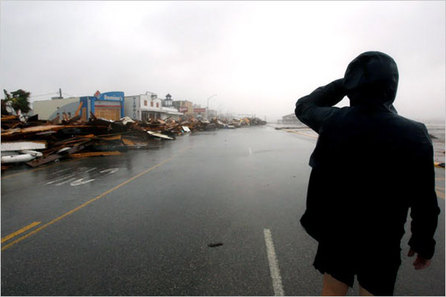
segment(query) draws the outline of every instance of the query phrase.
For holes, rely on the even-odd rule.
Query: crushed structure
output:
[[[126,117],[114,121],[96,117],[92,112],[88,119],[79,117],[79,110],[71,117],[64,113],[61,119],[57,118],[51,121],[45,121],[39,120],[37,115],[27,118],[11,115],[1,115],[1,149],[2,171],[7,169],[17,163],[25,163],[31,167],[37,167],[57,160],[98,156],[118,155],[129,150],[149,148],[156,141],[170,141],[183,134],[198,131],[206,131],[218,129],[233,129],[241,127],[266,124],[266,122],[256,118],[233,119],[232,121],[222,120],[215,118],[210,121],[192,118],[180,122],[170,118],[165,120],[136,121]]]

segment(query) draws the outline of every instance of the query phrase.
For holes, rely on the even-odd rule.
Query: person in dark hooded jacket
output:
[[[301,219],[302,227],[319,243],[314,265],[324,276],[323,294],[332,295],[346,294],[356,275],[360,286],[360,294],[392,295],[398,269],[401,263],[400,244],[409,210],[412,219],[409,257],[416,254],[415,269],[427,268],[434,253],[435,242],[434,238],[439,210],[435,189],[435,183],[432,144],[425,126],[421,123],[410,120],[398,115],[392,104],[396,95],[399,75],[396,63],[390,56],[380,52],[365,52],[353,60],[348,66],[343,79],[338,79],[297,100],[295,112],[297,118],[319,134],[317,144],[310,158],[311,172],[307,195],[307,208]],[[349,97],[351,107],[332,107],[342,100],[345,95]]]

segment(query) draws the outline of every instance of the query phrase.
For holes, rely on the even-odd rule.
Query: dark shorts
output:
[[[354,282],[355,275],[357,276],[358,282],[361,286],[373,295],[393,295],[394,288],[397,274],[401,261],[399,248],[395,249],[391,252],[387,251],[381,251],[374,249],[349,249],[342,249],[338,247],[328,248],[329,245],[319,244],[314,263],[315,268],[322,273],[327,273],[336,279],[352,287]]]

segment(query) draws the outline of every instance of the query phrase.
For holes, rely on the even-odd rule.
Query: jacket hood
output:
[[[392,105],[396,95],[399,76],[397,66],[394,60],[389,56],[381,52],[373,51],[362,53],[351,62],[348,66],[344,76],[344,86],[351,106],[357,106],[361,105],[368,106],[374,106],[379,105],[384,106],[391,111],[395,111]]]

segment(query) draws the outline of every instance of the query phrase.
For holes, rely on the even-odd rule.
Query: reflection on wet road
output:
[[[16,171],[2,178],[2,295],[303,295],[319,295],[321,276],[312,266],[316,243],[306,235],[298,221],[304,210],[309,171],[308,160],[316,141],[308,136],[277,131],[269,127],[252,128],[202,133],[181,137],[174,141],[163,143],[158,149],[131,151],[123,155],[62,162],[37,170]],[[444,199],[439,199],[442,212],[436,237],[437,253],[430,269],[420,273],[413,270],[410,259],[404,256],[395,295],[444,295]],[[444,189],[444,170],[436,169],[438,190]],[[402,244],[404,254],[408,238],[406,234]]]

